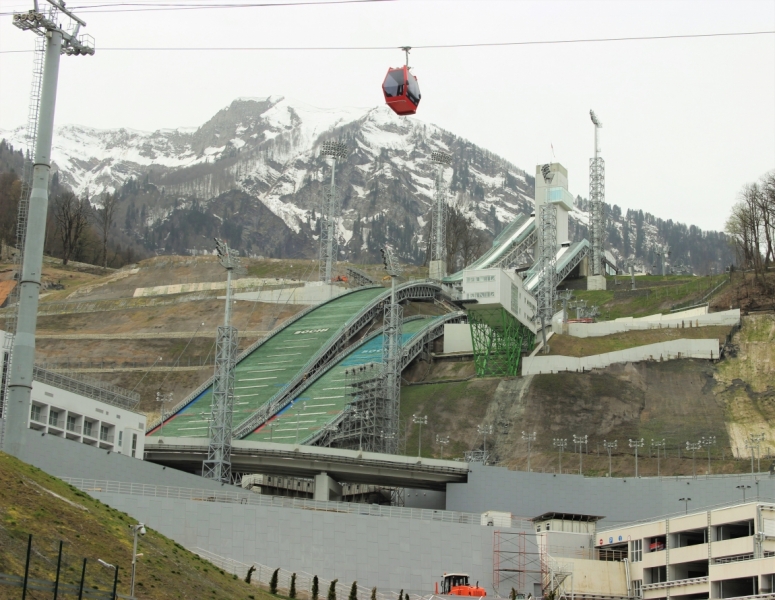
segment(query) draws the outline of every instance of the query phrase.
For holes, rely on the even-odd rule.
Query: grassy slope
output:
[[[87,577],[90,587],[95,585],[107,590],[112,583],[112,573],[95,562],[99,558],[120,567],[119,593],[128,594],[133,540],[127,526],[135,522],[129,516],[111,508],[55,478],[4,453],[0,453],[0,572],[23,575],[27,534],[32,533],[35,550],[33,576],[53,580],[56,565],[43,559],[55,559],[58,540],[65,540],[63,552],[68,561],[62,579],[66,583],[78,583],[82,558],[88,558]],[[215,598],[268,600],[272,595],[221,572],[209,563],[192,554],[152,529],[148,529],[147,535],[140,538],[138,552],[144,555],[138,560],[136,597],[158,600]],[[0,585],[0,599],[21,597],[19,589]],[[44,597],[40,591],[27,594],[31,600]]]
[[[579,338],[566,335],[554,335],[549,342],[550,348],[550,354],[577,357],[587,356],[627,349],[643,345],[651,344],[679,339],[708,339],[717,338],[722,344],[732,327],[713,326],[709,327],[658,329],[639,331],[632,331],[600,337]]]

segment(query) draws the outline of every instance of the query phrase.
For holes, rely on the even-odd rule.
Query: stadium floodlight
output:
[[[711,472],[711,459],[710,454],[712,445],[713,447],[716,443],[716,436],[709,436],[707,437],[703,436],[700,441],[700,444],[706,448],[708,453],[708,470],[707,472],[709,476]]]
[[[484,449],[485,455],[487,451],[486,444],[486,438],[488,434],[492,435],[493,431],[493,427],[491,423],[490,425],[478,425],[477,430],[480,435],[483,435],[484,441]]]
[[[651,448],[656,448],[657,452],[658,473],[657,474],[658,478],[661,474],[660,469],[660,449],[665,447],[665,442],[664,438],[660,441],[656,441],[652,439],[650,444]]]
[[[612,450],[616,449],[618,445],[618,439],[611,442],[604,440],[603,444],[607,451],[609,459],[609,475],[608,473],[609,479],[612,475]]]
[[[743,502],[745,502],[746,498],[746,489],[750,489],[752,487],[749,485],[743,484],[735,486],[737,490],[738,489],[742,490],[743,496]]]
[[[388,274],[393,278],[399,276],[402,271],[402,267],[392,251],[389,247],[380,248],[380,252],[382,256],[383,264]]]
[[[590,116],[593,123],[596,127],[602,127],[602,123],[598,118],[595,113],[594,110],[590,110]]]
[[[696,465],[695,461],[696,455],[696,451],[702,448],[701,442],[692,443],[688,441],[686,443],[686,450],[692,452],[693,477],[696,477]]]
[[[551,183],[555,174],[551,172],[549,164],[544,164],[541,168],[541,172],[545,182],[547,183]]]
[[[564,449],[567,445],[567,439],[563,438],[553,438],[553,446],[559,448],[559,473],[562,474],[562,453]]]
[[[536,439],[536,432],[534,431],[528,434],[524,431],[521,432],[522,440],[527,441],[528,445],[528,472],[532,471],[531,470],[530,462],[531,458],[531,448],[532,444]]]
[[[443,456],[444,448],[449,442],[449,436],[442,436],[436,435],[436,441],[440,446],[440,458],[443,459]]]
[[[431,154],[431,158],[434,163],[442,164],[447,165],[451,163],[452,157],[450,154],[444,152],[438,151],[433,151]]]
[[[582,444],[587,449],[588,439],[588,435],[580,436],[573,434],[573,438],[574,448],[578,447],[579,461],[579,475],[582,475],[582,460],[583,454],[581,450]]]
[[[418,425],[418,459],[421,455],[421,431],[422,425],[428,425],[428,419],[427,415],[421,416],[417,414],[413,414],[412,418],[412,422]]]
[[[638,449],[644,446],[644,439],[642,438],[638,440],[629,439],[629,447],[635,449],[635,475],[636,479],[639,475],[638,470]]]
[[[348,151],[346,144],[340,142],[328,141],[322,144],[321,150],[321,154],[325,156],[329,156],[335,159],[343,159],[347,157]]]

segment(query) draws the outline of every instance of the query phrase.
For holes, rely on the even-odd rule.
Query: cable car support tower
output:
[[[429,278],[436,280],[440,280],[447,275],[446,262],[446,215],[447,201],[444,180],[444,168],[451,163],[451,155],[435,150],[431,155],[432,162],[437,165],[437,169],[431,221],[432,228],[431,235],[431,255],[429,265]]]
[[[328,141],[323,143],[320,155],[332,157],[331,185],[325,193],[321,216],[320,239],[320,260],[319,269],[321,281],[330,284],[332,280],[334,270],[338,255],[338,227],[340,215],[340,202],[335,183],[335,175],[337,159],[342,160],[347,157],[347,148],[344,143]]]
[[[590,229],[592,257],[588,279],[588,289],[599,290],[606,290],[603,262],[604,255],[603,240],[605,235],[603,214],[605,198],[605,160],[600,156],[599,131],[602,127],[602,123],[591,109],[590,116],[594,126],[594,158],[590,159],[590,189],[589,193],[590,207]]]
[[[60,58],[61,54],[72,55],[94,55],[94,39],[88,35],[78,35],[87,24],[57,0],[48,0],[47,12],[40,9],[40,0],[33,0],[33,10],[13,15],[13,25],[38,36],[34,57],[34,68],[27,136],[28,142],[34,144],[31,163],[25,166],[23,187],[26,191],[20,200],[17,228],[17,263],[22,266],[18,274],[18,303],[11,318],[8,340],[12,336],[7,388],[3,390],[2,423],[0,441],[7,453],[18,454],[26,442],[27,420],[29,415],[35,348],[35,337],[43,252],[49,196],[48,192],[54,119]],[[60,24],[62,14],[71,20],[66,28]]]
[[[232,291],[231,286],[232,272],[240,267],[237,251],[230,248],[225,241],[215,238],[216,248],[221,264],[227,271],[226,301],[224,325],[217,328],[216,350],[210,422],[209,423],[209,445],[207,458],[203,464],[203,476],[224,483],[231,483],[231,454],[234,398],[234,370],[236,365],[238,340],[236,327],[231,326]]]

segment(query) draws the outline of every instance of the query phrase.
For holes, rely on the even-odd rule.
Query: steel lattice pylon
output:
[[[474,359],[477,376],[515,376],[519,374],[519,363],[523,352],[533,347],[535,335],[502,307],[494,307],[490,309],[481,308],[467,311],[471,330]]]
[[[231,311],[232,295],[231,284],[232,272],[240,266],[237,252],[231,249],[222,240],[216,239],[216,248],[222,265],[227,271],[226,300],[224,325],[218,327],[217,335],[210,422],[208,455],[203,464],[203,477],[231,484],[231,454],[233,423],[234,385],[234,370],[236,365],[238,340],[237,329],[231,326]]]
[[[447,204],[446,190],[443,177],[444,169],[451,161],[451,156],[443,152],[432,152],[432,160],[437,166],[431,221],[430,260],[430,278],[435,279],[440,279],[446,276],[446,226]]]
[[[386,437],[384,445],[386,453],[393,454],[397,453],[400,405],[402,341],[403,307],[395,301],[395,293],[392,302],[385,309],[383,329],[384,392],[386,417],[383,437]]]
[[[589,229],[592,253],[591,269],[592,275],[604,275],[603,264],[603,246],[605,233],[603,213],[605,198],[605,163],[603,158],[599,156],[600,151],[599,144],[599,131],[603,126],[593,111],[589,112],[595,128],[595,135],[594,158],[590,159],[590,171],[589,175],[590,187],[589,195],[590,205],[590,216]]]
[[[341,208],[340,198],[335,183],[335,176],[337,159],[344,159],[347,155],[347,149],[345,144],[338,142],[325,142],[322,147],[321,154],[332,158],[332,166],[330,187],[326,189],[321,212],[320,231],[319,272],[321,281],[331,283],[338,256],[339,223]]]

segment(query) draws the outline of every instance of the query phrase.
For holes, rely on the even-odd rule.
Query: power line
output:
[[[463,44],[448,44],[411,46],[415,50],[422,50],[486,47],[499,47],[537,45],[591,43],[639,41],[723,37],[765,35],[775,34],[775,31],[758,31],[754,32],[728,32],[701,34],[685,34],[654,36],[640,36],[609,38],[598,38],[555,40],[542,40],[511,42],[491,42]],[[381,51],[398,49],[402,46],[332,46],[328,47],[113,47],[101,48],[100,51],[151,51],[155,52],[172,51]],[[1,50],[0,54],[31,52],[33,50]]]

